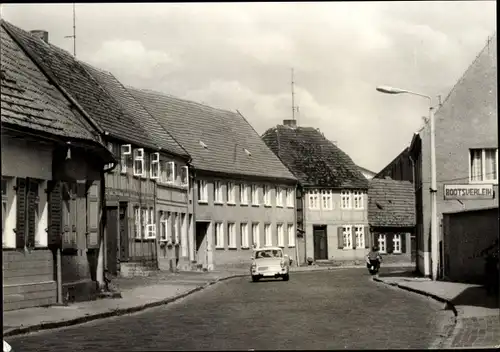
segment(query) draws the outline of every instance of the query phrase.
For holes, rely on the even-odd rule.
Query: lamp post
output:
[[[431,159],[431,185],[430,189],[431,207],[431,255],[432,277],[433,280],[437,280],[438,272],[438,260],[439,256],[438,237],[437,210],[437,197],[436,174],[435,126],[434,110],[432,104],[432,99],[430,96],[402,89],[385,86],[380,86],[375,89],[381,93],[390,94],[408,94],[423,97],[429,100],[430,139]]]

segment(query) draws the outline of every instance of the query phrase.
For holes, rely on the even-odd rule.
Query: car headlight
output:
[[[285,266],[285,262],[286,261],[282,260],[280,262],[281,267],[284,268]]]
[[[252,269],[255,269],[256,268],[256,264],[254,263],[252,263],[251,266]]]

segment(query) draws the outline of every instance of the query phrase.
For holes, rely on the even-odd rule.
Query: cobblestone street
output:
[[[63,351],[170,350],[288,349],[350,349],[427,348],[434,345],[454,314],[441,310],[442,306],[427,298],[372,281],[364,270],[352,269],[339,269],[325,272],[294,273],[289,282],[277,281],[265,281],[253,284],[247,277],[222,282],[168,306],[156,308],[132,315],[108,319],[68,328],[9,338],[8,341],[16,351]]]

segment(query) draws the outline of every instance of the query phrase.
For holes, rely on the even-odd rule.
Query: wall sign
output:
[[[452,184],[448,185],[444,185],[444,200],[461,200],[484,199],[494,199],[494,191],[493,184],[465,184],[461,185],[457,184]]]

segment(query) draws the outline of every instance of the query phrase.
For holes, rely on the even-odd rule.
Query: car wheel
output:
[[[289,274],[285,274],[284,276],[283,274],[283,281],[289,281]]]
[[[252,276],[252,281],[255,282],[259,281],[259,278],[255,276]]]

